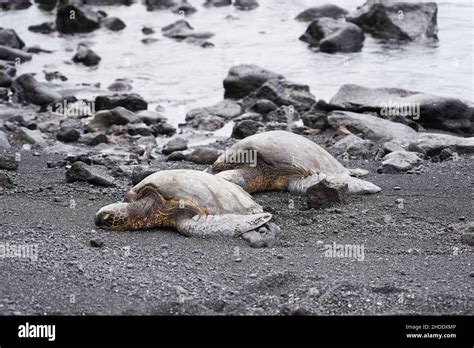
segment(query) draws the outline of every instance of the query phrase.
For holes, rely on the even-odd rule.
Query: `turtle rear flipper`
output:
[[[257,213],[259,214],[245,215],[232,214],[212,215],[196,215],[191,218],[185,218],[178,220],[176,226],[179,233],[188,236],[207,236],[216,235],[229,236],[233,237],[242,235],[243,233],[257,229],[268,222],[272,217],[272,215],[268,213]]]

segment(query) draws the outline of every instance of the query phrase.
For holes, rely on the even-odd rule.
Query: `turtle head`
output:
[[[179,202],[168,202],[160,196],[156,195],[150,195],[136,200],[122,202],[108,205],[100,209],[95,216],[95,222],[96,226],[103,229],[123,231],[126,230],[138,230],[154,228],[158,226],[174,226],[175,216]],[[180,210],[181,215],[186,211]]]
[[[124,230],[131,229],[132,226],[129,211],[129,203],[114,203],[106,206],[100,209],[97,213],[95,217],[95,225],[100,228],[114,230]]]

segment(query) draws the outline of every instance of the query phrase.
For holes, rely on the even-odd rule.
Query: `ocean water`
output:
[[[306,30],[308,24],[295,21],[294,16],[308,7],[330,2],[351,11],[364,2],[363,0],[260,0],[260,8],[247,12],[238,11],[233,6],[209,9],[202,7],[203,0],[189,0],[199,11],[186,19],[197,31],[212,31],[216,35],[209,40],[216,45],[212,48],[203,48],[163,37],[159,29],[181,18],[167,10],[148,12],[140,2],[131,6],[105,6],[101,8],[111,16],[118,16],[128,25],[122,32],[111,32],[104,28],[89,34],[66,36],[55,33],[50,35],[36,34],[27,30],[28,26],[54,20],[54,13],[41,12],[35,5],[27,10],[0,12],[0,26],[15,29],[27,45],[38,45],[55,53],[35,55],[32,61],[21,66],[18,73],[35,72],[39,80],[44,80],[43,71],[59,71],[69,78],[65,86],[84,83],[100,83],[105,88],[117,78],[127,78],[133,81],[133,91],[143,96],[150,104],[150,109],[159,104],[165,108],[165,114],[174,125],[182,122],[187,111],[195,107],[211,105],[221,100],[223,96],[222,82],[231,66],[241,63],[252,63],[275,71],[296,82],[308,84],[316,98],[329,100],[343,84],[353,83],[371,87],[398,87],[446,96],[460,97],[473,101],[474,6],[472,0],[458,0],[438,2],[439,43],[429,45],[414,43],[389,47],[367,36],[362,52],[347,54],[325,54],[312,51],[297,38]],[[70,63],[79,42],[85,42],[103,58],[97,69]],[[142,26],[151,26],[157,31],[154,35],[146,36],[141,33]],[[143,45],[141,39],[152,36],[160,41]]]

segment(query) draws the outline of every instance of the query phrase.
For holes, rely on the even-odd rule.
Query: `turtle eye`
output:
[[[113,226],[114,224],[114,216],[108,213],[107,213],[102,216],[102,221],[104,225],[109,226]]]
[[[112,225],[113,219],[113,217],[108,213],[97,214],[95,221],[95,224],[100,227],[106,227]]]

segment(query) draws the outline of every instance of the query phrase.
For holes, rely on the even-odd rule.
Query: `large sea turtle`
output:
[[[269,221],[273,215],[263,212],[262,207],[253,200],[251,196],[240,187],[228,181],[205,172],[192,170],[168,170],[153,173],[131,189],[125,196],[124,202],[112,204],[101,208],[97,213],[95,219],[96,225],[101,228],[115,230],[127,230],[150,229],[162,227],[176,228],[180,233],[187,236],[196,235],[204,236],[213,235],[240,236],[246,240],[254,247],[266,246],[274,241],[279,228]]]
[[[236,143],[222,154],[211,167],[211,172],[216,175],[240,186],[250,193],[261,191],[284,190],[296,193],[304,193],[312,186],[324,179],[330,182],[347,183],[349,193],[375,193],[381,191],[379,187],[369,182],[356,178],[362,171],[358,170],[351,171],[343,166],[331,155],[321,147],[303,136],[284,131],[270,131],[251,136],[241,140]]]

